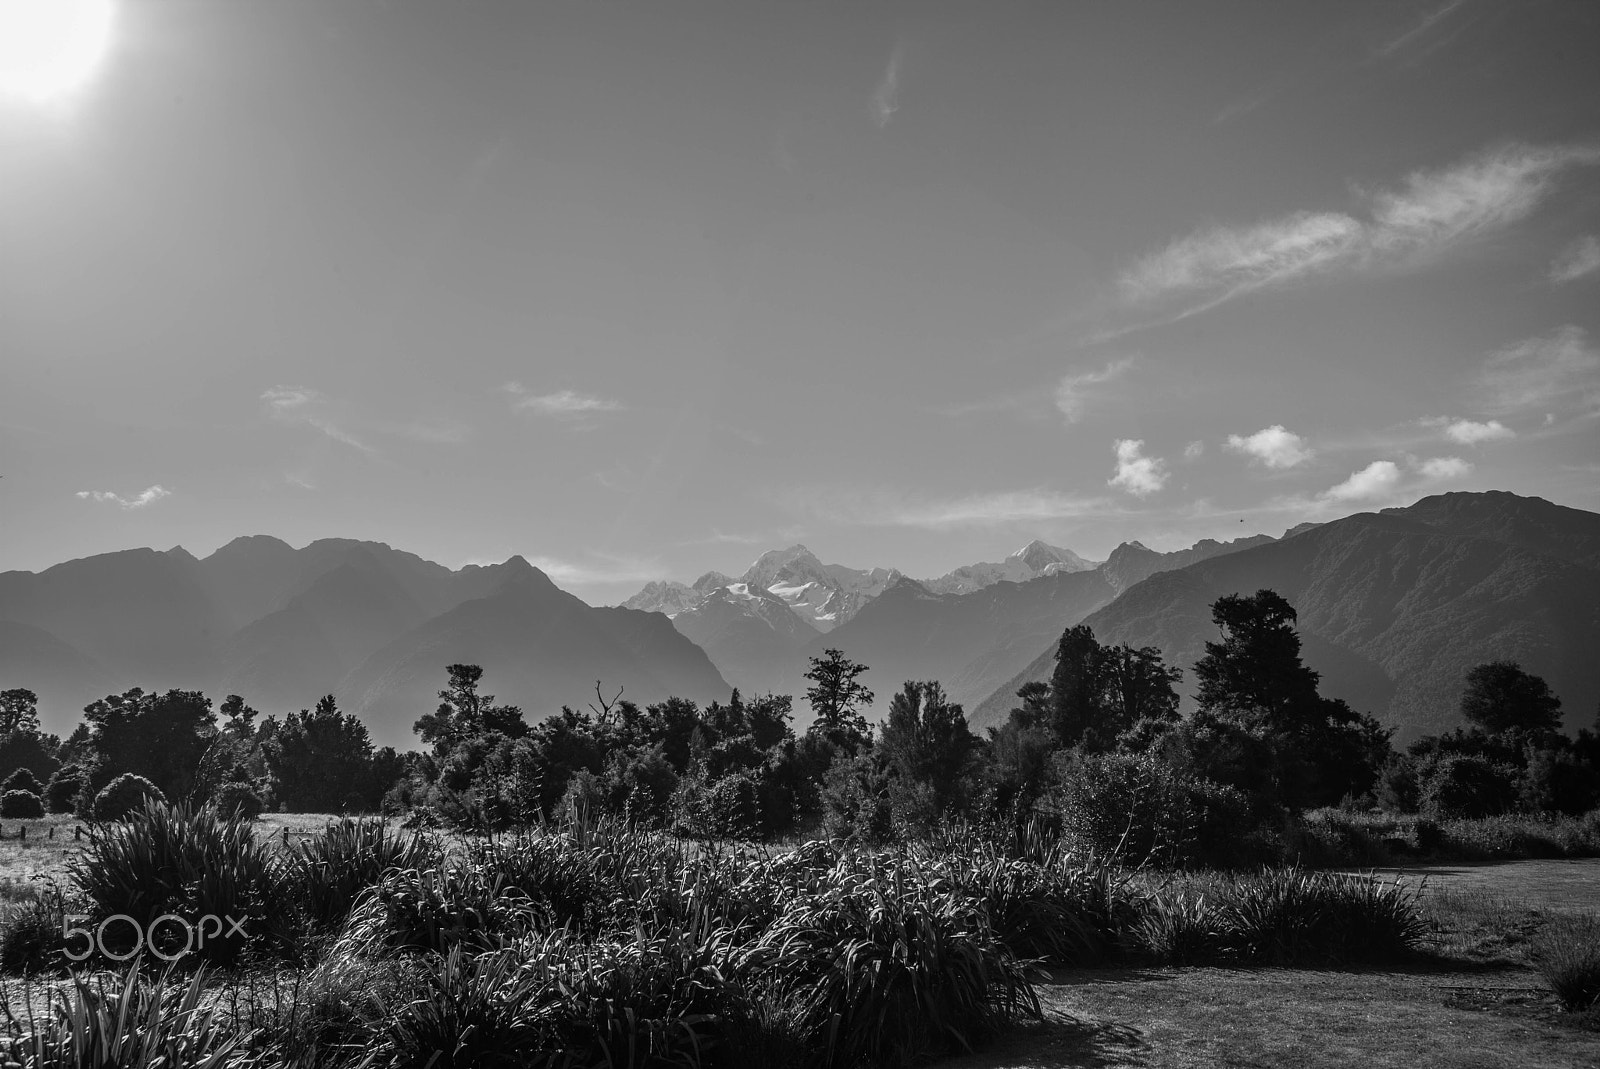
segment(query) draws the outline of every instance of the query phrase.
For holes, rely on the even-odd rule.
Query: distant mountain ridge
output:
[[[25,686],[38,693],[47,730],[69,731],[88,702],[128,687],[202,689],[215,697],[235,691],[269,715],[310,707],[322,694],[336,693],[347,710],[362,717],[380,744],[414,745],[411,723],[431,707],[451,656],[483,664],[491,691],[537,716],[585,699],[597,678],[627,688],[628,696],[653,701],[675,693],[705,701],[725,696],[729,687],[701,650],[657,614],[591,607],[559,589],[520,555],[501,564],[450,569],[381,543],[325,538],[297,550],[269,536],[246,536],[199,560],[184,550],[129,550],[67,562],[41,572],[0,572],[0,686]],[[498,617],[506,626],[498,630],[480,622]],[[577,635],[589,636],[582,649],[572,647]]]
[[[1569,727],[1589,725],[1600,694],[1600,582],[1600,516],[1537,499],[1494,492],[1441,494],[1402,508],[1359,514],[1311,527],[1287,537],[1151,575],[1084,620],[1103,642],[1156,646],[1187,674],[1182,692],[1193,690],[1191,667],[1215,632],[1208,610],[1215,597],[1271,587],[1297,609],[1306,662],[1323,674],[1323,691],[1398,728],[1402,739],[1454,727],[1466,671],[1475,664],[1505,657],[1544,677],[1563,700]],[[975,724],[1002,722],[1021,683],[1048,677],[1054,650],[1047,647],[1023,670],[975,708]]]

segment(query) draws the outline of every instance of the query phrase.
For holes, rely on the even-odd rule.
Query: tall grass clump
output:
[[[520,890],[507,886],[502,878],[466,865],[419,870],[391,870],[361,896],[339,940],[334,952],[362,954],[428,951],[444,954],[459,946],[476,951],[495,949],[516,938],[550,926],[549,915]]]
[[[1564,1008],[1570,1011],[1587,1011],[1600,1008],[1600,919],[1586,917],[1560,917],[1544,930],[1533,947],[1534,962],[1545,980],[1549,984]]]
[[[943,879],[929,879],[905,860],[863,855],[843,858],[813,894],[794,897],[750,947],[747,960],[768,995],[795,1007],[798,1032],[823,1066],[904,1066],[941,1051],[965,1050],[1019,1016],[1038,1014],[1038,1003],[1023,966],[995,932],[979,900]]]
[[[312,922],[328,929],[344,924],[362,892],[378,883],[383,874],[394,869],[426,869],[436,867],[442,859],[442,850],[436,840],[421,832],[392,829],[383,819],[344,819],[330,823],[321,831],[289,847],[289,892]]]
[[[129,969],[118,985],[116,978],[75,976],[70,984],[52,992],[49,1013],[42,1019],[11,1017],[7,1034],[0,1037],[0,1057],[4,1064],[69,1069],[124,1067],[128,1069],[219,1069],[241,1064],[248,1038],[219,1021],[215,1009],[201,1007],[205,979],[201,970],[185,984],[178,985],[166,974],[147,981],[137,969]]]
[[[1282,868],[1247,876],[1211,874],[1177,877],[1147,892],[1133,933],[1146,953],[1166,964],[1198,964],[1353,965],[1387,963],[1403,957],[1417,948],[1427,929],[1418,890],[1399,881],[1386,882],[1370,876]]]
[[[63,936],[67,906],[64,892],[52,881],[45,880],[43,886],[10,912],[0,923],[0,972],[8,976],[59,971],[69,963],[64,956],[65,942]]]
[[[120,915],[137,921],[153,952],[172,956],[182,951],[191,934],[177,923],[152,924],[157,918],[171,914],[199,928],[204,918],[219,918],[219,936],[193,946],[193,953],[205,960],[223,963],[235,962],[248,947],[282,946],[286,935],[282,925],[286,916],[281,866],[269,848],[257,839],[250,823],[221,814],[213,808],[148,801],[123,822],[94,828],[83,851],[68,862],[68,874],[86,899],[88,917],[94,925]],[[115,922],[96,932],[100,948],[119,956],[137,949],[136,933],[127,923]],[[243,927],[243,937],[234,932],[232,921]]]

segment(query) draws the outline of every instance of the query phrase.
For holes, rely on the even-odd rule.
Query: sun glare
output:
[[[20,99],[41,104],[56,100],[83,86],[94,75],[109,46],[114,13],[113,0],[0,0],[0,98]]]

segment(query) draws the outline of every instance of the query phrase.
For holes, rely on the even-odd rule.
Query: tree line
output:
[[[1303,663],[1294,607],[1272,590],[1221,597],[1211,607],[1219,635],[1195,666],[1194,714],[1179,715],[1181,673],[1154,648],[1101,644],[1086,624],[1065,629],[1050,678],[1021,687],[1006,721],[979,737],[937,681],[907,681],[891,696],[882,724],[869,726],[862,711],[875,697],[861,679],[866,667],[833,648],[811,660],[804,697],[815,717],[803,732],[794,731],[792,697],[740,695],[702,707],[679,697],[641,707],[620,692],[530,724],[521,709],[484,692],[481,666],[449,664],[437,706],[414,723],[421,751],[375,748],[365,727],[328,697],[294,715],[262,718],[242,697],[230,694],[216,711],[199,691],[129,692],[96,701],[64,742],[39,731],[35,696],[23,689],[0,693],[0,778],[27,775],[45,807],[89,815],[115,785],[107,812],[145,792],[257,809],[317,812],[412,810],[455,825],[489,828],[523,824],[574,809],[611,812],[690,835],[770,839],[807,831],[874,841],[924,834],[953,820],[1049,821],[1102,851],[1239,864],[1281,853],[1297,813],[1322,806],[1377,807],[1447,818],[1523,810],[1584,812],[1600,801],[1600,743],[1592,731],[1563,736],[1559,701],[1542,681],[1507,661],[1474,667],[1461,706],[1468,727],[1394,750],[1391,729],[1319,691],[1319,675]]]

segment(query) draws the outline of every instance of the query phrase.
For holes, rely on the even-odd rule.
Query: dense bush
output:
[[[139,811],[149,802],[165,803],[166,799],[161,791],[147,779],[136,774],[128,773],[115,778],[95,796],[92,809],[92,818],[99,821],[113,821],[126,819],[130,815]]]
[[[216,792],[213,803],[221,813],[237,817],[242,820],[256,820],[264,810],[263,800],[250,784],[239,781],[231,781],[221,785]]]
[[[1082,849],[1100,857],[1132,864],[1237,866],[1260,863],[1273,849],[1247,796],[1240,790],[1191,777],[1153,754],[1116,754],[1087,756],[1061,755],[1057,776],[1059,785],[1046,802],[1059,818],[1064,835]]]
[[[46,785],[43,795],[43,800],[50,813],[68,813],[73,810],[77,799],[87,783],[88,775],[80,766],[68,765],[59,769],[50,778]]]
[[[126,821],[92,830],[84,850],[68,862],[68,872],[87,900],[86,911],[94,925],[119,914],[133,919],[144,931],[151,949],[170,956],[186,946],[184,929],[172,923],[150,928],[152,920],[173,913],[199,928],[204,918],[220,919],[218,935],[192,947],[198,957],[215,962],[235,962],[248,946],[274,948],[282,945],[287,914],[281,866],[270,849],[257,839],[250,824],[207,807],[172,806],[152,801],[129,814]],[[134,947],[128,925],[112,924],[102,933],[101,942],[115,955]],[[242,936],[233,930],[233,921],[243,926]]]
[[[365,953],[427,951],[443,954],[460,947],[473,952],[503,947],[513,940],[548,926],[548,914],[538,908],[526,894],[477,867],[450,866],[445,868],[389,870],[364,894],[352,912],[339,944],[350,952]]]
[[[66,905],[62,892],[52,884],[30,896],[26,901],[8,913],[0,924],[0,971],[7,975],[14,975],[59,970],[68,963],[61,953],[64,946],[63,936]]]
[[[38,796],[42,795],[44,789],[37,777],[26,766],[16,769],[0,783],[0,796],[15,791],[23,791]]]
[[[45,815],[44,803],[38,794],[25,790],[6,790],[0,797],[0,817],[15,819],[39,819]]]
[[[1485,757],[1467,754],[1448,754],[1440,759],[1428,774],[1421,790],[1421,810],[1434,819],[1475,818],[1503,813],[1513,806],[1516,796],[1516,771],[1508,765],[1494,762]]]

